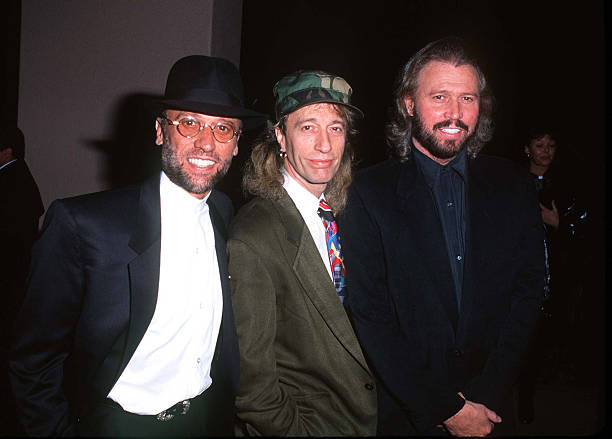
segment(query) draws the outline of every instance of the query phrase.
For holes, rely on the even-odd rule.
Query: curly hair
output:
[[[286,136],[288,114],[281,117],[277,124],[267,123],[266,127],[256,140],[249,160],[246,164],[243,176],[242,184],[244,192],[263,198],[277,200],[283,196],[283,177],[281,171],[284,165],[285,158],[280,156],[280,146],[276,140],[275,129],[278,126],[282,133]],[[327,185],[325,191],[325,198],[332,210],[336,215],[343,209],[346,203],[348,187],[352,180],[352,174],[354,163],[354,155],[351,143],[352,138],[356,135],[355,122],[358,116],[356,112],[350,108],[343,105],[333,104],[334,109],[346,121],[346,140],[343,155],[337,172]]]
[[[488,86],[485,76],[470,52],[465,42],[456,37],[447,37],[430,43],[417,52],[401,69],[396,81],[391,119],[386,128],[386,138],[389,149],[390,155],[401,161],[409,160],[410,155],[413,119],[408,113],[405,106],[405,97],[415,98],[418,85],[419,74],[430,61],[437,61],[450,63],[456,66],[470,65],[474,68],[478,76],[480,107],[479,119],[473,136],[468,139],[466,146],[469,157],[475,157],[488,141],[492,138],[494,130],[492,116],[493,112],[494,98]]]

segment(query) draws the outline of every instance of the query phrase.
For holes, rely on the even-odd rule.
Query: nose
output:
[[[445,116],[449,119],[453,120],[457,120],[462,119],[463,115],[462,114],[462,107],[458,100],[451,99],[448,104],[446,109],[446,113]]]
[[[320,134],[317,139],[316,146],[315,144],[315,149],[321,152],[329,152],[331,149],[331,143],[329,134],[326,130],[322,130]]]
[[[214,140],[213,133],[211,127],[207,125],[205,125],[200,132],[194,139],[194,146],[203,150],[208,151],[213,150],[215,145]]]

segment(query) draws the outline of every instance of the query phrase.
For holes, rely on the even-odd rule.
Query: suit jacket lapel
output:
[[[235,327],[231,300],[229,279],[226,248],[227,234],[227,226],[210,196],[208,202],[210,215],[215,235],[215,244],[220,278],[222,290],[223,304],[222,320],[213,360],[213,367],[218,359],[221,351],[223,351],[229,356],[228,361],[222,361],[223,367],[229,367],[230,364],[238,364],[239,360],[238,355],[238,351],[236,346],[230,346],[237,338]],[[236,378],[235,387],[238,384]],[[232,375],[233,378],[238,375]]]
[[[364,369],[369,370],[366,362],[346,312],[342,305],[325,266],[313,240],[309,230],[290,197],[286,194],[279,202],[281,219],[286,229],[288,242],[293,246],[297,247],[292,264],[293,269],[305,292],[332,332],[340,342],[360,364]]]
[[[154,314],[158,294],[161,239],[161,217],[159,187],[159,175],[148,180],[141,186],[139,202],[132,234],[129,245],[137,255],[128,265],[128,270],[130,289],[130,318],[125,351],[118,375],[122,372],[141,340]]]
[[[403,164],[397,186],[398,207],[402,213],[403,223],[399,225],[400,231],[400,238],[397,244],[416,252],[414,255],[408,255],[406,260],[412,260],[419,259],[424,266],[429,268],[425,271],[429,273],[432,284],[436,286],[434,290],[438,295],[439,300],[447,315],[454,329],[456,328],[459,310],[445,242],[439,217],[436,212],[435,202],[432,196],[423,176],[417,167],[413,158]],[[416,245],[404,245],[403,240],[409,240]]]

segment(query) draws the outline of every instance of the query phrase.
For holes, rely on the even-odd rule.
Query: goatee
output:
[[[442,143],[437,139],[434,134],[435,130],[452,125],[451,119],[435,124],[431,132],[425,127],[421,118],[415,108],[415,114],[412,121],[412,135],[420,144],[424,148],[433,156],[440,159],[445,160],[454,158],[469,142],[473,136],[474,132],[470,133],[463,141],[459,142],[452,140],[447,140]],[[469,132],[469,128],[461,119],[454,122],[456,126]]]

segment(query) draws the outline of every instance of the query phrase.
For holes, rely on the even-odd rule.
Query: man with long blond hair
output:
[[[241,209],[232,225],[228,244],[230,281],[240,349],[240,380],[236,403],[242,434],[275,436],[294,435],[340,436],[374,435],[376,430],[376,395],[374,382],[354,333],[345,306],[345,275],[340,238],[334,217],[346,204],[346,192],[351,180],[352,155],[348,139],[354,132],[354,118],[362,113],[350,103],[351,88],[343,78],[320,71],[299,71],[281,79],[274,87],[276,124],[270,124],[253,150],[244,178],[244,189],[257,197]]]

